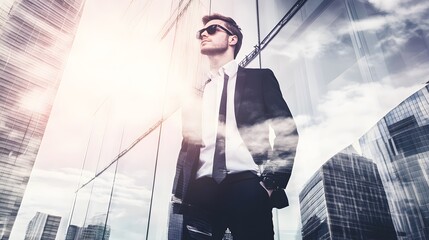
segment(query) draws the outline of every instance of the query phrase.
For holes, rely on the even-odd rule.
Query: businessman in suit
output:
[[[183,107],[183,140],[178,159],[175,179],[173,186],[173,214],[183,214],[182,239],[222,239],[226,229],[229,228],[235,240],[269,240],[274,238],[272,215],[272,208],[283,208],[288,206],[288,200],[284,190],[290,177],[298,141],[298,133],[291,113],[283,97],[278,83],[272,71],[268,69],[243,69],[234,60],[241,47],[243,36],[239,27],[233,19],[219,14],[215,14],[202,17],[204,28],[197,32],[201,53],[209,58],[210,66],[210,74],[199,102],[193,102],[191,108]],[[270,127],[275,133],[274,144],[270,143],[269,137]],[[169,239],[177,239],[177,237],[169,233]],[[170,218],[170,231],[172,222]]]

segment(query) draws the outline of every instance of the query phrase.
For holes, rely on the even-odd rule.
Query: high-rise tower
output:
[[[55,240],[61,220],[61,217],[38,212],[36,214],[30,222],[28,226],[26,231],[25,240]]]
[[[305,186],[299,196],[301,208],[302,234],[303,240],[326,239],[396,239],[395,230],[391,218],[388,204],[383,186],[375,164],[371,161],[355,153],[348,151],[342,151],[331,158],[315,173]]]
[[[428,239],[429,235],[429,156],[429,85],[426,86],[405,100],[391,111],[360,139],[360,141],[363,155],[372,158],[379,168],[381,178],[385,187],[388,198],[394,224],[399,238],[402,239]]]
[[[54,99],[57,91],[68,54],[71,48],[82,10],[84,0],[18,0],[2,2],[0,6],[0,184],[0,240],[8,239],[24,194],[48,120]]]

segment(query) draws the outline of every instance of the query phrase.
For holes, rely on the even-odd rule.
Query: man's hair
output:
[[[211,15],[207,15],[202,18],[202,21],[204,25],[208,23],[209,21],[214,20],[221,20],[225,22],[225,24],[226,28],[232,32],[232,33],[238,37],[238,40],[235,46],[234,51],[234,58],[236,57],[240,49],[242,44],[243,34],[241,33],[241,29],[237,24],[231,17],[227,17],[217,13],[215,13]]]

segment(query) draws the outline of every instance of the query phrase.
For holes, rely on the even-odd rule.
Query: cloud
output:
[[[418,36],[419,29],[423,32],[427,32],[429,29],[429,25],[426,20],[429,8],[429,2],[423,1],[415,1],[411,0],[405,1],[368,0],[376,8],[384,13],[358,20],[351,24],[346,28],[339,31],[344,34],[353,30],[364,31],[377,32],[378,41],[377,45],[383,47],[387,55],[390,55],[401,50],[408,41],[412,38]]]
[[[318,113],[312,119],[301,122],[297,122],[300,136],[298,163],[297,168],[311,175],[324,162],[339,151],[354,142],[374,125],[389,111],[410,95],[422,87],[424,85],[418,84],[407,86],[397,87],[385,82],[374,82],[361,84],[355,83],[327,93],[317,108]],[[304,116],[297,119],[304,119],[309,118]],[[300,163],[305,165],[300,166]]]
[[[390,12],[393,11],[399,7],[400,7],[401,3],[407,2],[409,1],[399,0],[368,0],[368,2],[372,4],[377,8],[382,11]]]
[[[377,35],[362,35],[369,44],[373,44],[369,41],[375,37],[377,47],[384,47],[384,54],[391,55],[401,50],[410,39],[418,35],[416,30],[421,29],[423,33],[428,32],[429,28],[429,23],[426,21],[429,8],[429,2],[413,0],[403,1],[395,0],[391,1],[385,0],[369,0],[379,13],[366,16],[359,16],[355,19],[351,21],[346,15],[339,15],[334,11],[334,7],[328,9],[319,17],[317,22],[313,22],[311,27],[303,32],[296,31],[292,36],[299,36],[296,38],[290,38],[286,45],[281,36],[274,39],[267,51],[272,51],[280,52],[291,61],[297,60],[301,58],[311,59],[316,58],[326,52],[335,51],[340,56],[345,52],[344,49],[349,43],[347,39],[355,37],[357,32],[363,32]],[[368,1],[361,0],[359,4],[364,4]],[[335,22],[329,21],[333,18],[337,18]]]
[[[79,170],[71,169],[64,169],[56,171],[47,171],[34,169],[28,185],[12,231],[11,239],[23,239],[28,223],[34,216],[37,211],[55,215],[62,217],[62,225],[66,222],[69,213],[67,212],[71,206],[75,188],[77,187],[77,182],[80,174]]]
[[[341,33],[344,34],[348,33],[350,31],[371,31],[378,30],[386,26],[389,22],[388,17],[384,16],[374,16],[376,17],[367,18],[359,20],[354,22],[353,25],[349,25],[348,28],[341,29]]]
[[[293,61],[298,59],[302,57],[309,58],[313,58],[317,56],[326,50],[330,50],[329,45],[340,41],[340,37],[337,32],[330,31],[324,27],[319,28],[311,31],[306,32],[297,40],[291,41],[285,45],[283,41],[274,40],[269,49],[267,50],[269,51],[273,50],[278,51],[278,50],[288,58]]]
[[[429,81],[429,62],[428,62],[421,64],[417,64],[397,73],[386,76],[381,80],[381,82],[388,83],[392,85],[392,87],[403,87],[412,86],[414,82],[414,84],[423,84]]]

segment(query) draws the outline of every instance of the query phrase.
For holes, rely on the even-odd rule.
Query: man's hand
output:
[[[274,190],[269,190],[267,189],[262,181],[260,181],[260,185],[266,190],[270,198],[271,196],[271,195],[273,191]]]

